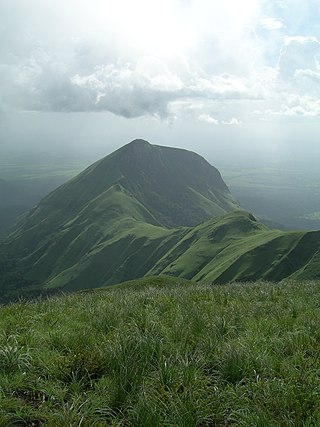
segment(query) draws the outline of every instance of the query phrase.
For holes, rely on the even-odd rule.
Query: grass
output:
[[[73,291],[131,280],[141,277],[165,274],[194,280],[221,283],[262,280],[279,281],[285,278],[320,279],[320,260],[318,256],[320,233],[295,232],[285,233],[275,230],[269,230],[248,213],[239,210],[237,205],[217,170],[198,155],[184,150],[155,146],[138,139],[88,167],[83,172],[48,195],[20,221],[18,225],[0,247],[9,260],[15,259],[14,269],[0,258],[0,270],[4,272],[0,277],[0,302],[25,294],[30,282],[34,290],[56,290]],[[19,281],[11,279],[13,275],[19,275]]]
[[[0,426],[7,426],[178,426],[314,426],[320,424],[319,385],[320,363],[320,282],[289,282],[278,284],[263,282],[217,286],[193,283],[172,278],[146,278],[109,288],[63,296],[34,302],[21,302],[1,307],[0,320]]]
[[[129,196],[119,185],[103,193],[103,203],[99,204],[99,208],[91,205],[75,218],[71,217],[62,228],[48,226],[41,219],[22,234],[13,235],[10,244],[10,251],[6,253],[9,246],[3,245],[4,256],[0,257],[0,286],[2,290],[0,302],[6,302],[22,295],[26,296],[32,286],[33,292],[48,291],[53,292],[57,290],[74,291],[130,280],[145,276],[154,276],[163,275],[181,277],[199,282],[228,283],[238,281],[254,281],[258,280],[279,281],[284,279],[313,280],[320,279],[320,260],[318,252],[320,237],[320,232],[282,232],[278,230],[269,230],[249,213],[242,211],[235,211],[223,216],[206,221],[195,227],[181,227],[171,229],[147,222],[143,219],[148,213],[140,203]],[[53,234],[52,229],[58,230]],[[23,253],[19,260],[22,248]]]

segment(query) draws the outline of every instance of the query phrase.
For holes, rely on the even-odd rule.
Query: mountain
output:
[[[218,171],[199,155],[186,150],[152,145],[143,140],[135,140],[92,165],[80,174],[45,197],[26,217],[6,242],[6,248],[10,257],[16,257],[19,271],[23,270],[23,275],[33,282],[44,283],[50,287],[61,287],[80,288],[100,285],[105,282],[117,282],[146,274],[174,243],[175,245],[186,231],[182,227],[197,225],[205,220],[237,209],[238,205],[232,196]]]
[[[116,193],[121,192],[131,198],[133,203],[141,205],[143,211],[142,218],[154,224],[169,227],[195,225],[211,216],[217,216],[238,208],[238,206],[221,177],[220,173],[204,159],[195,153],[185,150],[152,145],[143,140],[135,140],[94,164],[76,177],[46,197],[30,215],[30,224],[44,218],[50,223],[59,224],[69,218],[70,219],[86,207],[95,207],[103,202],[107,191]],[[114,212],[110,211],[112,217]]]
[[[270,230],[248,213],[243,211],[237,211],[218,218],[207,221],[191,229],[183,237],[148,273],[152,275],[162,274],[177,276],[198,281],[224,283],[238,281],[254,281],[258,279],[277,281],[287,278],[303,280],[320,278],[320,232],[284,232],[277,230]]]
[[[278,230],[270,230],[248,213],[240,210],[218,171],[201,157],[189,151],[152,145],[142,140],[135,140],[94,164],[43,199],[20,223],[1,248],[3,261],[0,266],[3,294],[14,295],[18,292],[35,292],[41,289],[53,289],[75,290],[92,288],[134,279],[142,276],[163,274],[201,281],[223,283],[228,281],[266,279],[271,280],[281,280],[288,277],[313,278],[319,277],[320,258],[319,254],[320,232],[282,232]]]

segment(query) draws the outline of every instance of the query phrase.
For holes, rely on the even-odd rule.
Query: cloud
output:
[[[220,121],[215,117],[211,116],[213,115],[206,114],[202,114],[198,116],[198,120],[204,122],[211,124],[217,125],[219,124],[226,125],[237,126],[242,124],[242,121],[237,118],[233,117],[229,119]]]
[[[320,41],[316,37],[310,36],[299,36],[291,37],[287,36],[281,50],[278,64],[279,76],[284,79],[290,78],[294,77],[296,70],[302,69],[317,70],[317,58],[320,58]]]
[[[200,116],[199,114],[198,120],[204,122],[211,124],[218,125],[219,123],[219,121],[215,118],[211,116],[208,114],[201,114]]]
[[[43,49],[37,49],[27,58],[23,58],[17,64],[11,65],[4,64],[0,65],[0,77],[6,84],[6,90],[2,94],[0,100],[2,105],[25,110],[48,111],[107,111],[129,118],[150,115],[166,119],[170,114],[170,103],[180,100],[227,100],[255,99],[261,95],[251,86],[246,78],[227,74],[215,75],[208,75],[198,67],[190,63],[186,57],[177,68],[176,63],[171,66],[178,71],[172,71],[166,62],[156,57],[150,56],[141,56],[134,62],[120,61],[116,64],[98,65],[89,70],[79,68],[81,72],[75,73],[75,68],[58,60],[53,60]]]
[[[292,119],[307,120],[318,119],[320,116],[320,99],[315,97],[307,96],[302,96],[295,94],[283,94],[279,97],[278,102],[273,103],[272,107],[265,110],[256,110],[252,113],[261,119],[266,119],[269,117],[274,117],[286,119]]]
[[[241,121],[237,118],[234,117],[228,120],[223,121],[222,123],[225,125],[235,125],[237,126],[242,124],[242,121]]]
[[[272,2],[272,7],[265,7],[268,2],[260,0],[248,0],[244,4],[236,0],[227,0],[219,4],[208,0],[165,0],[154,7],[146,0],[139,0],[134,5],[127,0],[116,3],[111,0],[71,0],[66,3],[61,0],[48,0],[45,4],[39,0],[29,0],[27,6],[17,0],[9,3],[0,5],[0,13],[4,18],[0,33],[3,42],[0,47],[0,109],[4,111],[15,110],[79,112],[95,112],[106,111],[128,118],[151,116],[171,121],[183,117],[213,124],[238,125],[254,118],[253,111],[278,112],[284,114],[305,112],[304,116],[311,115],[311,106],[317,109],[316,100],[320,97],[319,81],[320,42],[315,35],[289,35],[283,41],[283,32],[294,34],[293,28],[288,28],[289,1],[281,1],[282,16],[279,11],[279,2]],[[279,55],[278,63],[269,55],[271,51]],[[300,99],[295,105],[290,104],[294,95]],[[129,7],[130,14],[123,14],[125,4]],[[301,0],[294,0],[295,6],[302,5]]]
[[[108,111],[126,117],[149,115],[165,118],[170,115],[172,103],[185,100],[228,100],[255,99],[258,95],[252,89],[246,75],[259,55],[254,32],[247,29],[253,22],[257,7],[256,0],[249,0],[241,8],[236,0],[229,0],[218,6],[207,0],[190,0],[188,4],[180,0],[166,0],[154,6],[148,0],[138,0],[134,5],[127,0],[116,2],[109,0],[71,0],[66,3],[61,0],[48,0],[45,4],[39,0],[31,0],[25,5],[17,0],[13,0],[9,3],[0,5],[0,11],[4,24],[0,29],[2,41],[0,48],[0,77],[4,87],[0,95],[0,108],[4,110],[71,111]],[[244,54],[238,54],[241,47]]]
[[[95,67],[96,68],[93,74],[82,76],[78,74],[71,77],[70,82],[81,98],[89,100],[89,104],[80,106],[80,109],[87,108],[88,111],[109,111],[127,117],[137,117],[145,114],[156,115],[160,117],[167,117],[167,106],[171,99],[175,99],[180,90],[182,85],[179,77],[169,72],[168,68],[163,64],[158,63],[155,68],[150,67],[150,60],[148,60],[148,67],[139,63],[136,67],[129,66],[117,68],[113,65]]]
[[[278,30],[283,28],[285,27],[283,23],[280,19],[269,17],[263,17],[260,22],[263,28],[270,31],[274,30]]]

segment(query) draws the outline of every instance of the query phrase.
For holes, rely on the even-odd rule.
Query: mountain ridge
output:
[[[281,280],[287,277],[319,277],[317,252],[319,248],[320,233],[289,232],[285,233],[278,230],[270,230],[254,218],[251,214],[240,210],[217,170],[197,154],[184,150],[152,145],[143,140],[135,140],[93,164],[77,176],[48,195],[32,210],[7,239],[2,248],[8,254],[7,259],[15,257],[17,269],[20,275],[28,284],[33,283],[36,289],[55,289],[76,290],[117,283],[148,275],[171,275],[194,280],[221,283],[239,280]],[[7,288],[4,278],[0,287]]]

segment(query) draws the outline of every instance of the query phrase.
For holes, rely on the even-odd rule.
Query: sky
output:
[[[298,159],[307,153],[310,158],[319,154],[320,108],[320,0],[314,0],[96,0],[0,0],[0,148],[23,150],[61,150],[102,155],[135,138],[144,138],[153,143],[189,148],[204,154],[210,153],[227,160],[265,156],[272,159],[291,157]]]

